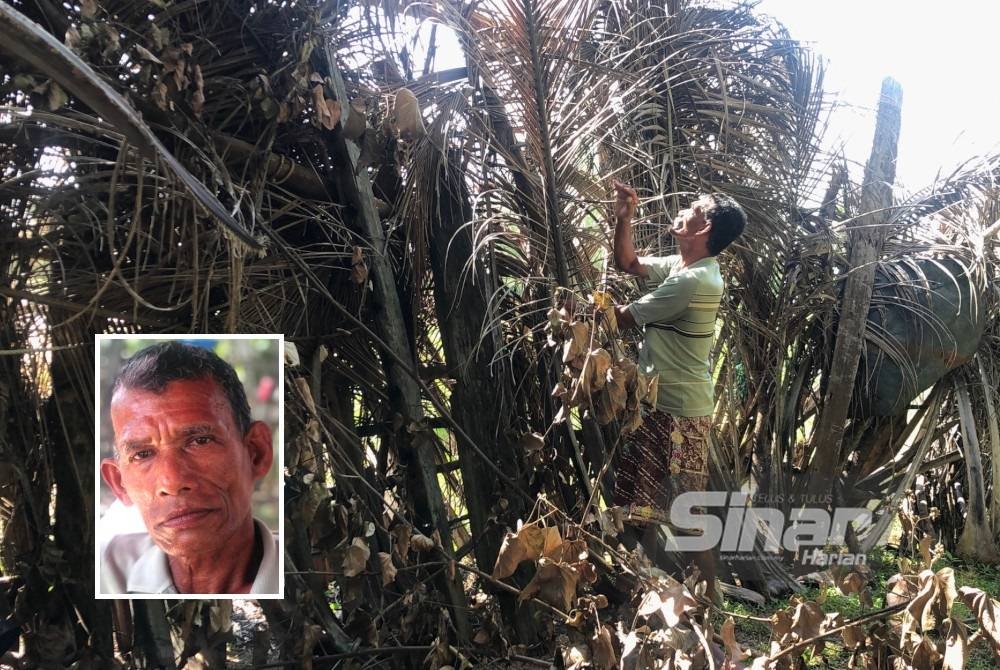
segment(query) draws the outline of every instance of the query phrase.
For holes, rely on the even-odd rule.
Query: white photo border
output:
[[[261,600],[279,600],[284,598],[285,578],[284,465],[285,461],[284,438],[284,425],[285,341],[284,334],[257,334],[116,333],[95,335],[94,416],[95,453],[94,474],[94,516],[91,530],[94,535],[94,580],[95,600],[117,600],[121,599],[140,600],[193,600],[216,599]],[[278,513],[279,561],[278,592],[273,594],[190,594],[164,593],[154,594],[132,593],[102,594],[101,589],[100,569],[101,561],[97,530],[101,492],[100,464],[101,460],[101,423],[102,419],[101,388],[101,354],[103,342],[115,340],[147,340],[156,341],[201,339],[210,340],[275,340],[277,361],[277,395],[278,403],[276,439],[274,439],[275,463],[271,465],[278,471]]]

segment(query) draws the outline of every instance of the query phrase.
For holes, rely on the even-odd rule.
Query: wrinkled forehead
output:
[[[173,420],[180,416],[193,419],[197,417],[197,423],[207,423],[236,426],[229,403],[223,391],[210,377],[191,380],[173,380],[160,390],[152,390],[123,386],[117,389],[111,399],[110,408],[113,429],[118,433],[120,427],[128,424],[137,425],[154,422],[158,419]]]

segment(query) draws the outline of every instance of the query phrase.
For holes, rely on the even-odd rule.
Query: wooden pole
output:
[[[862,215],[848,225],[849,257],[850,268],[840,305],[840,317],[828,386],[823,400],[822,411],[815,430],[808,490],[812,499],[831,500],[834,484],[841,471],[841,447],[862,350],[876,267],[888,232],[889,209],[893,202],[891,189],[894,179],[901,114],[902,90],[899,83],[887,77],[882,84],[872,151],[866,166],[861,198]]]

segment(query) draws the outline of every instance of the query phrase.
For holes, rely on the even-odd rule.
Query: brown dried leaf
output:
[[[352,543],[345,552],[344,558],[342,564],[344,575],[348,577],[354,577],[365,571],[366,566],[370,553],[367,542],[362,537],[355,537]]]
[[[326,104],[328,112],[328,123],[331,125],[323,125],[327,130],[331,130],[340,122],[342,114],[342,109],[339,101],[331,99],[327,99]]]
[[[601,309],[601,321],[609,335],[614,336],[618,333],[617,313],[616,312],[614,306],[608,306]]]
[[[955,583],[954,570],[948,566],[939,570],[935,574],[935,579],[938,589],[938,597],[933,604],[933,614],[937,622],[942,622],[949,618],[952,606],[958,594]]]
[[[544,438],[542,434],[534,432],[524,434],[516,441],[516,446],[527,453],[533,453],[539,451],[544,448]]]
[[[859,648],[865,641],[866,636],[863,627],[859,626],[849,626],[843,630],[841,634],[845,647],[849,650],[853,651]]]
[[[920,640],[913,652],[909,662],[911,666],[914,670],[935,670],[939,661],[941,660],[941,655],[938,651],[936,645],[927,636],[920,636]]]
[[[748,657],[750,652],[742,649],[735,637],[735,623],[732,617],[728,617],[721,627],[720,635],[726,648],[726,655],[734,665]]]
[[[612,368],[613,362],[611,355],[607,351],[602,348],[598,348],[589,352],[587,358],[583,374],[587,374],[589,370],[589,389],[603,389],[608,380],[608,371]]]
[[[615,419],[615,415],[612,400],[606,389],[594,393],[591,398],[593,414],[600,425],[606,425]]]
[[[288,122],[291,117],[291,106],[286,102],[281,102],[279,105],[276,120],[279,124]]]
[[[497,579],[503,579],[513,574],[521,562],[525,560],[535,560],[541,557],[545,544],[545,530],[534,523],[522,527],[515,533],[507,533],[499,552],[492,576]]]
[[[177,54],[177,50],[173,49],[171,53],[172,58],[165,61],[164,74],[172,73],[176,89],[179,91],[187,87],[188,79],[186,75],[187,69],[187,61],[180,58]]]
[[[611,629],[606,625],[602,625],[591,640],[592,658],[592,662],[597,670],[612,670],[617,667],[618,662],[612,642]]]
[[[957,596],[954,580],[954,571],[950,568],[943,568],[936,573],[926,569],[918,575],[920,590],[906,609],[902,629],[903,637],[919,623],[919,630],[927,631],[932,629],[949,617],[952,604]]]
[[[627,413],[624,418],[621,430],[622,430],[623,434],[628,434],[637,430],[643,424],[643,418],[640,410],[636,409]]]
[[[423,137],[426,133],[423,122],[418,101],[413,92],[406,88],[399,88],[396,93],[393,112],[400,137],[405,140],[410,141]]]
[[[906,602],[913,598],[919,590],[915,583],[901,574],[896,574],[889,579],[886,583],[887,592],[886,595],[886,606],[894,606]]]
[[[965,668],[968,643],[968,636],[964,625],[960,620],[953,618],[948,618],[945,624],[945,648],[943,656],[943,664],[941,670],[961,670]]]
[[[359,285],[366,284],[368,277],[368,269],[364,260],[363,249],[359,246],[355,246],[352,253],[352,261],[351,278],[353,282]]]
[[[580,573],[572,567],[565,564],[557,563],[545,558],[540,558],[537,564],[538,568],[534,577],[519,594],[518,599],[522,601],[529,599],[537,594],[539,599],[552,605],[565,612],[569,610],[576,593],[576,587],[580,577]]]
[[[51,81],[48,86],[47,104],[50,111],[55,111],[63,107],[68,100],[68,96],[64,90],[55,81]]]
[[[202,71],[200,65],[196,64],[192,69],[193,75],[193,83],[195,90],[191,98],[191,102],[192,110],[197,118],[201,118],[204,108],[205,99],[204,90],[204,81]]]
[[[201,119],[204,109],[205,97],[202,90],[197,90],[192,94],[191,103],[192,110],[196,118]]]
[[[644,400],[648,405],[655,408],[656,406],[658,395],[658,388],[659,374],[651,376],[640,375],[640,384],[645,383],[647,391]]]
[[[582,356],[588,351],[590,339],[590,329],[588,324],[578,320],[570,325],[570,336],[566,341],[564,345],[563,358],[563,363],[570,363]]]
[[[1000,601],[990,598],[988,594],[979,589],[968,587],[963,587],[957,591],[961,602],[970,609],[978,622],[980,627],[979,634],[987,639],[990,646],[1000,660]]]
[[[163,65],[163,63],[160,59],[147,49],[141,45],[137,44],[135,47],[140,60],[145,60],[153,62],[160,65]]]
[[[937,584],[934,578],[934,573],[929,570],[924,570],[918,575],[919,585],[919,591],[906,608],[901,627],[901,639],[905,641],[911,633],[915,631],[926,630],[925,623],[929,623],[928,618],[924,616],[930,614],[931,604],[937,595]]]
[[[930,536],[926,535],[920,539],[918,546],[922,561],[923,567],[928,570],[932,568],[933,558],[931,551],[931,546],[932,540]]]
[[[76,49],[81,41],[81,35],[78,29],[75,26],[71,25],[67,29],[64,38],[64,44],[71,49]]]
[[[616,533],[624,533],[624,510],[619,506],[614,506],[605,511],[605,513],[610,519],[611,525],[614,529]]]
[[[420,553],[430,551],[434,549],[436,545],[435,541],[432,538],[416,532],[412,537],[410,541],[410,545],[412,549]]]
[[[383,552],[379,552],[378,555],[382,577],[382,586],[385,587],[393,582],[397,573],[397,570],[393,563],[391,554]]]
[[[625,387],[626,381],[626,373],[620,367],[613,367],[608,371],[606,389],[611,403],[612,411],[616,416],[622,413],[626,409],[627,401],[627,396]]]
[[[298,653],[298,657],[302,659],[300,666],[303,670],[312,670],[313,666],[313,651],[316,645],[323,635],[323,630],[321,626],[307,622],[303,627],[301,634],[296,643],[296,650]]]
[[[819,636],[822,630],[822,626],[826,616],[818,604],[811,601],[805,601],[796,605],[794,613],[792,615],[791,627],[793,632],[797,634],[800,640],[803,640]]]
[[[837,582],[838,589],[845,595],[859,593],[864,587],[866,583],[862,575],[855,571],[851,571]]]
[[[491,639],[491,635],[486,629],[481,629],[473,636],[472,640],[474,644],[482,646],[487,645]]]
[[[367,128],[367,106],[365,98],[360,98],[351,99],[347,120],[343,127],[342,131],[345,138],[355,141],[359,139],[365,132]]]
[[[99,9],[98,3],[94,0],[80,0],[80,11],[82,19],[93,19],[96,15]]]
[[[562,553],[562,548],[564,543],[556,526],[548,526],[543,529],[543,541],[542,556],[553,559],[560,560]]]
[[[579,575],[579,580],[585,584],[594,584],[597,580],[597,575],[596,568],[589,562],[584,560],[572,563],[571,566]]]
[[[552,307],[547,311],[548,328],[552,333],[557,334],[561,333],[565,326],[570,325],[570,316],[568,312],[565,308],[558,308]]]
[[[648,617],[654,613],[660,613],[668,627],[674,627],[680,622],[681,616],[697,607],[697,602],[685,586],[678,581],[659,591],[650,591],[646,593],[639,607],[637,614]]]
[[[151,98],[154,104],[161,110],[167,110],[170,106],[168,98],[168,88],[165,83],[159,82],[154,88],[151,95]]]
[[[790,613],[786,610],[780,610],[771,615],[771,623],[773,638],[781,644],[791,635],[792,627],[792,618]]]
[[[331,130],[335,127],[336,123],[327,104],[322,84],[317,84],[312,90],[314,113],[313,123],[318,127],[322,127]]]

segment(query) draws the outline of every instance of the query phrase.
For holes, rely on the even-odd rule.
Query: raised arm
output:
[[[615,225],[614,238],[614,260],[617,268],[627,273],[643,277],[647,276],[647,268],[640,262],[636,253],[632,236],[631,224],[638,202],[638,198],[634,189],[616,180],[614,186],[616,194],[616,200],[614,208]]]

